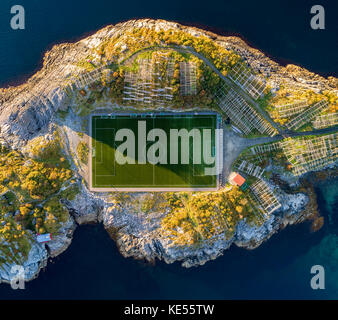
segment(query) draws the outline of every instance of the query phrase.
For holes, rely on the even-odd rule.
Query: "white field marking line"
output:
[[[212,191],[217,191],[219,190],[219,186],[213,187],[201,187],[203,188],[197,187],[195,188],[190,186],[186,187],[171,187],[173,188],[167,187],[162,187],[162,186],[157,188],[145,187],[133,187],[131,188],[127,187],[123,187],[101,188],[93,188],[92,191],[97,192],[112,192],[110,191],[119,192],[181,192],[179,191],[185,192]]]
[[[103,164],[103,152],[102,143],[99,145],[101,146],[100,151],[101,149],[101,161],[99,162],[96,161],[97,157],[95,157],[95,184],[96,188],[102,186],[111,186],[111,184],[104,185],[104,184],[97,185],[96,180],[97,182],[96,177],[115,177],[116,175],[116,165],[115,156],[114,159],[114,174],[112,175],[100,175],[96,174],[97,170],[96,172],[97,166],[96,168],[97,163],[99,164]],[[113,134],[115,133],[115,129],[117,128],[96,128],[96,120],[98,119],[95,119],[95,133],[97,129],[98,130],[113,130]],[[102,120],[111,120],[111,118],[99,118]],[[114,147],[116,151],[116,147],[115,138],[114,140]],[[95,145],[96,143],[96,139],[95,140]],[[96,137],[96,135],[94,136]]]
[[[195,176],[195,165],[203,165],[203,163],[199,164],[194,164],[193,162],[193,177],[196,176],[196,177],[205,176],[202,174],[196,174]],[[213,128],[202,126],[204,127],[199,127],[196,129],[211,129]],[[190,160],[191,159],[191,155],[189,155]],[[215,143],[215,147],[216,145],[216,141],[214,141]],[[217,122],[216,120],[216,124],[217,126]],[[204,166],[205,167],[206,167],[205,163]]]
[[[116,176],[116,165],[115,156],[116,148],[115,133],[115,128],[114,130],[114,134],[113,132],[114,136],[114,155],[113,159],[114,163],[114,176]]]
[[[97,150],[96,145],[96,119],[98,118],[95,118],[95,175],[94,173],[95,187],[96,185],[96,151],[97,153],[96,148]]]
[[[96,174],[96,177],[115,177],[116,175],[116,165],[115,156],[114,158],[114,174],[110,175],[100,175]],[[103,148],[101,147],[101,159],[102,161],[98,164],[102,164],[104,163],[103,158]],[[114,133],[115,135],[115,128],[98,128],[100,129],[104,129],[113,130],[113,134],[115,137]],[[116,149],[115,138],[114,140],[114,145],[115,151]],[[101,145],[102,147],[102,142]]]
[[[102,164],[103,162],[103,154],[102,147],[102,143],[99,144],[100,148],[100,161],[98,161],[96,160],[97,158],[97,153],[98,155],[97,149],[97,145],[95,145],[95,156],[96,154],[95,158],[96,163],[98,164]]]
[[[174,185],[158,185],[140,184],[134,185],[136,184],[119,184],[118,186],[114,185],[115,188],[119,188],[119,186],[133,187],[137,188],[138,187],[154,187],[155,185],[155,188],[168,187],[183,187],[184,189],[184,185],[180,184],[182,185],[172,184]],[[204,185],[193,185],[193,187],[199,187],[214,188],[209,186]],[[155,167],[154,165],[153,167]],[[111,186],[110,184],[109,186]],[[190,185],[189,187],[191,187]],[[191,178],[191,175],[190,176]]]
[[[92,154],[93,156],[92,149],[92,134],[93,136],[92,127],[92,118],[90,115],[89,120],[89,138],[90,136],[89,143],[89,149],[90,153],[89,162],[88,174],[89,174],[88,180],[89,184],[89,188],[92,189],[93,185],[92,181],[93,177],[93,171],[92,173],[93,167],[93,159]]]
[[[195,166],[200,166],[207,167],[207,165],[203,163],[199,164],[194,164],[193,162],[193,177],[197,177],[206,176],[203,174],[195,174]]]
[[[97,122],[97,118],[95,118],[95,158],[96,163],[101,164],[102,164],[102,145],[100,142],[100,161],[98,161],[96,160],[97,158],[97,145],[96,132],[99,128],[96,127],[97,125],[96,120]]]
[[[97,143],[96,134],[96,130],[104,129],[106,128],[97,128],[97,118],[95,118],[95,161],[95,172],[94,177],[95,187],[97,187],[97,177],[98,177],[101,175],[97,175],[97,164],[103,164],[103,152],[102,143],[100,143],[100,148],[101,160],[99,163],[97,160],[97,155],[96,157],[97,151]],[[114,164],[114,172],[115,174],[115,162]],[[105,186],[109,186],[111,185],[107,185]],[[105,119],[103,118],[102,118],[100,119]],[[114,176],[116,175],[112,175]]]
[[[100,146],[101,154],[101,159],[100,157],[101,160],[99,164],[103,163],[103,146],[101,142],[100,144],[101,148]]]
[[[152,175],[153,184],[152,184],[154,187],[155,183],[155,165],[154,164],[152,170],[153,176]],[[153,124],[152,129],[154,129],[155,125],[155,117],[153,117],[152,120]]]
[[[97,172],[97,159],[96,154],[97,147],[96,130],[100,129],[104,129],[102,128],[97,128],[97,118],[95,118],[95,128],[94,132],[95,144],[95,156],[94,163],[95,161],[94,169],[95,167],[94,180],[95,188],[97,188],[97,179],[96,179],[98,175],[96,174]],[[101,146],[101,161],[102,160],[102,148]],[[92,116],[90,120],[92,121]],[[99,119],[103,119],[102,117]],[[101,165],[102,161],[100,163]],[[92,154],[91,155],[92,157]]]
[[[95,171],[95,188],[104,187],[110,187],[112,186],[110,182],[110,184],[103,184],[97,185],[96,180],[97,182],[96,177],[112,177],[116,176],[116,163],[114,160],[114,175],[97,175]],[[101,159],[102,161],[98,164],[102,164],[103,163],[102,142],[101,145]],[[115,132],[115,128],[96,128],[99,129],[105,129],[114,130],[114,134]],[[114,141],[114,147],[116,146],[115,143],[115,138]]]
[[[217,188],[217,184],[216,182],[216,186],[204,185],[192,185],[194,186],[188,185],[188,186],[184,184],[178,185],[159,185],[155,186],[149,185],[143,185],[139,184],[135,185],[124,184],[114,185],[113,188],[110,184],[108,185],[98,185],[94,188],[107,187],[108,187],[115,190],[116,189],[126,187],[131,188],[135,188],[137,191],[137,188],[142,187],[151,188],[149,187],[154,187],[154,190],[162,188],[181,188],[185,189],[198,188],[204,188],[207,190],[215,188]]]
[[[97,165],[103,164],[103,150],[102,143],[99,144],[100,148],[100,161],[97,161],[97,157],[96,155],[95,158],[95,181],[96,183],[97,171]],[[96,120],[98,119],[95,119],[95,145],[96,143],[95,148],[95,152],[97,156],[97,146],[96,131],[97,130],[96,125]]]

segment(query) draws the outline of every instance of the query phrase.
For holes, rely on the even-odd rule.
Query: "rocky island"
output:
[[[42,69],[21,85],[0,90],[0,280],[8,283],[15,275],[11,272],[14,265],[22,265],[25,269],[25,280],[30,280],[37,276],[41,268],[46,266],[48,258],[61,254],[71,243],[74,230],[83,223],[103,223],[107,231],[116,242],[122,255],[153,262],[157,259],[170,263],[180,261],[184,267],[198,266],[218,257],[233,244],[248,249],[254,249],[284,227],[309,219],[313,219],[313,229],[319,229],[324,222],[317,211],[316,199],[312,184],[314,179],[326,179],[337,175],[337,137],[338,79],[333,77],[324,78],[295,65],[281,66],[237,37],[225,37],[192,27],[186,27],[173,22],[146,19],[130,21],[107,27],[78,42],[57,45],[45,54]],[[92,159],[95,153],[92,148],[91,119],[93,114],[112,117],[117,114],[151,114],[166,112],[174,114],[213,112],[220,116],[223,135],[222,154],[223,169],[218,176],[218,190],[206,191],[119,191],[93,191],[91,187]],[[39,241],[41,235],[49,235],[47,241]]]

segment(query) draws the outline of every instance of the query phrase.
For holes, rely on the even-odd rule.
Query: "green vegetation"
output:
[[[256,215],[249,200],[243,192],[238,187],[234,187],[229,191],[221,191],[209,193],[203,192],[191,194],[187,193],[167,193],[166,195],[170,212],[162,221],[162,232],[167,236],[177,245],[196,245],[202,240],[211,240],[217,235],[224,233],[227,239],[234,234],[237,223],[241,220],[246,219],[250,223],[260,223]]]
[[[95,59],[94,58],[91,54],[84,59],[78,62],[77,65],[79,67],[84,69],[89,72],[95,69],[95,64],[91,61]]]
[[[269,106],[271,102],[271,100],[273,96],[271,92],[269,90],[266,94],[258,99],[257,102],[263,110],[271,110]]]
[[[61,203],[59,197],[55,196],[45,201],[42,207],[36,207],[33,211],[33,220],[24,221],[27,223],[28,221],[32,223],[31,227],[35,228],[35,231],[41,234],[46,233],[57,233],[60,227],[60,223],[64,223],[69,219],[69,215],[68,211]]]
[[[16,262],[26,258],[30,250],[31,236],[31,232],[36,233],[42,233],[49,232],[56,233],[59,228],[61,223],[69,220],[68,211],[60,202],[61,196],[59,192],[62,186],[68,181],[72,179],[73,174],[70,169],[70,165],[63,152],[59,136],[56,132],[52,140],[46,141],[42,138],[34,139],[31,143],[31,148],[32,158],[28,158],[19,152],[14,150],[9,150],[2,146],[0,148],[0,237],[1,241],[4,245],[0,245],[0,256],[6,257],[7,262]],[[5,263],[5,259],[1,259],[0,264]]]
[[[166,195],[166,193],[152,192],[148,192],[144,197],[141,204],[141,211],[148,214],[154,212],[163,212],[166,208],[168,205]]]
[[[233,164],[233,171],[236,171],[236,169],[240,164],[244,160],[251,163],[264,169],[271,162],[276,166],[284,167],[285,170],[289,170],[288,162],[286,156],[281,148],[264,152],[259,154],[259,156],[251,152],[251,147],[247,148],[241,153]],[[256,145],[256,147],[262,147],[271,145],[274,143],[266,143],[264,144]],[[250,181],[249,177],[246,182]]]
[[[241,59],[239,55],[222,47],[209,38],[203,36],[197,37],[193,36],[186,32],[174,30],[158,31],[146,28],[139,28],[111,38],[106,40],[95,52],[100,56],[101,63],[109,65],[111,72],[104,75],[95,83],[90,88],[90,96],[85,96],[78,94],[76,98],[77,111],[84,116],[88,114],[96,108],[92,104],[100,99],[104,96],[109,98],[112,102],[124,106],[123,93],[125,77],[125,72],[137,72],[139,59],[149,59],[156,62],[160,69],[161,79],[167,79],[165,71],[166,63],[159,64],[160,59],[163,52],[169,53],[167,58],[174,59],[175,63],[173,76],[166,85],[172,88],[173,99],[170,104],[172,108],[182,109],[190,107],[217,108],[213,100],[213,95],[216,89],[218,89],[221,83],[220,78],[207,66],[200,60],[193,55],[186,52],[180,51],[179,47],[184,46],[190,47],[210,60],[220,72],[224,75]],[[193,95],[183,96],[179,94],[180,79],[179,62],[188,61],[196,64],[196,76],[197,92]],[[94,63],[87,62],[93,58],[88,57],[78,64],[90,72]]]
[[[182,31],[170,29],[165,31],[155,31],[154,29],[144,28],[135,28],[132,31],[116,36],[103,44],[99,50],[100,50],[105,58],[109,60],[114,60],[114,58],[121,57],[121,48],[115,44],[123,38],[123,41],[128,49],[127,53],[129,56],[140,50],[150,47],[177,46],[186,46],[194,48],[197,52],[202,54],[208,59],[225,75],[229,69],[233,66],[240,60],[240,56],[221,47],[214,41],[204,36],[195,37],[188,33]]]
[[[85,142],[80,142],[77,147],[77,154],[80,160],[83,164],[87,164],[88,162],[89,149],[87,143]]]
[[[60,192],[60,198],[62,199],[66,199],[70,201],[73,201],[78,193],[79,193],[79,186],[76,184],[72,184],[72,185]]]
[[[266,109],[274,119],[274,121],[282,125],[284,125],[288,122],[292,120],[299,112],[288,116],[280,116],[277,110],[276,106],[280,106],[291,105],[296,104],[301,101],[305,103],[307,107],[303,112],[307,110],[309,107],[322,100],[327,100],[329,104],[329,108],[320,114],[327,114],[334,113],[338,112],[338,96],[333,92],[327,90],[317,93],[311,90],[298,90],[293,88],[288,85],[284,85],[276,92],[275,96],[268,96],[267,106]],[[303,128],[300,128],[296,131],[304,131],[304,129],[309,130],[314,130],[310,121],[304,125]]]

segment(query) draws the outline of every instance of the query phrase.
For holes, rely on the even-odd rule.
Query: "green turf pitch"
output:
[[[90,169],[91,170],[90,181],[91,189],[95,191],[109,191],[118,190],[122,191],[133,190],[164,190],[203,189],[208,190],[217,188],[217,176],[204,175],[204,168],[213,166],[204,164],[202,155],[202,164],[192,164],[192,137],[189,141],[190,149],[190,159],[189,164],[170,164],[169,158],[170,146],[169,135],[170,129],[186,129],[189,131],[194,128],[201,129],[212,129],[212,139],[211,144],[214,154],[215,146],[215,130],[217,127],[219,119],[217,114],[192,114],[147,114],[113,115],[106,116],[100,115],[92,115],[91,120]],[[168,139],[167,147],[168,149],[168,164],[158,164],[154,165],[148,162],[144,165],[137,162],[138,121],[145,121],[147,134],[152,128],[160,128],[166,132]],[[122,142],[114,141],[115,133],[120,129],[131,129],[135,134],[135,159],[136,163],[120,165],[115,160],[115,150]],[[147,150],[153,142],[147,142]],[[179,139],[178,150],[181,150],[181,144]],[[181,156],[179,151],[178,158]]]

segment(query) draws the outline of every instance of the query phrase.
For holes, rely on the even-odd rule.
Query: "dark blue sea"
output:
[[[72,244],[66,252],[51,261],[37,279],[27,284],[25,290],[15,291],[4,285],[0,285],[0,299],[197,299],[338,299],[338,179],[320,184],[316,188],[320,213],[325,217],[325,226],[316,233],[310,232],[310,224],[306,223],[286,228],[255,250],[251,251],[233,247],[221,257],[199,268],[185,269],[178,264],[168,265],[159,262],[154,266],[122,257],[102,226],[98,225],[80,227],[76,230]],[[70,1],[14,0],[0,0],[0,86],[20,83],[41,67],[41,55],[54,44],[79,39],[106,25],[135,18],[160,18],[200,27],[225,35],[239,35],[251,45],[261,50],[281,64],[293,63],[325,76],[338,76],[337,1],[320,1],[326,11],[326,29],[313,31],[310,27],[310,11],[313,1],[244,1],[175,1],[134,1],[74,0]],[[26,29],[18,31],[10,30],[10,7],[16,4],[24,5],[26,12]],[[311,265],[324,265],[326,278],[326,290],[312,290],[310,286]]]

